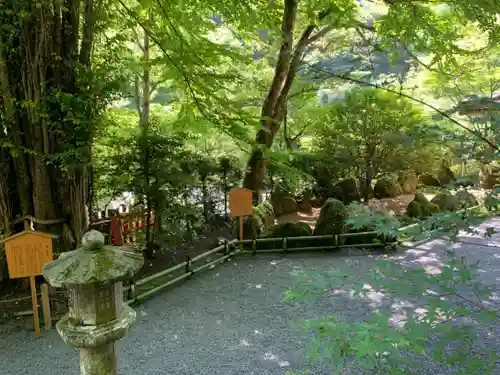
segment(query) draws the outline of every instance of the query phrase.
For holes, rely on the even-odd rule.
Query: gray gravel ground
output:
[[[310,318],[334,314],[345,320],[361,321],[377,308],[388,307],[397,310],[393,301],[382,295],[374,294],[365,302],[342,293],[306,303],[281,303],[283,293],[290,284],[290,273],[295,267],[323,271],[342,266],[349,274],[365,275],[375,260],[373,256],[342,257],[326,254],[291,254],[286,256],[272,255],[253,257],[241,257],[187,281],[135,307],[138,313],[137,323],[127,338],[120,342],[120,375],[201,375],[276,375],[291,371],[299,372],[309,368],[314,375],[332,374],[327,365],[308,365],[302,353],[309,341],[308,336],[291,328],[292,320],[299,318]],[[0,326],[0,375],[64,375],[78,375],[78,352],[64,344],[55,331],[45,332],[37,339],[19,323]],[[485,283],[500,285],[500,236],[486,242],[477,237],[460,237],[464,243],[453,244],[458,253],[464,253],[471,261],[480,260],[484,270],[482,274]],[[400,261],[418,266],[440,268],[440,256],[447,245],[442,241],[431,241],[394,256]],[[443,368],[424,360],[421,374],[447,374]],[[491,336],[483,338],[488,345],[497,345],[499,330],[496,326]],[[490,223],[500,228],[500,219],[492,219]],[[352,368],[347,374],[358,373]]]

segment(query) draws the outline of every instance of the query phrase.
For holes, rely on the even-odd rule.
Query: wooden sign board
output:
[[[229,193],[229,200],[230,216],[250,216],[252,213],[252,195],[253,191],[249,189],[243,188],[232,188]]]
[[[25,231],[7,238],[3,242],[5,247],[6,257],[9,275],[10,279],[17,278],[29,277],[30,283],[34,321],[35,336],[40,336],[40,329],[38,309],[38,301],[36,287],[35,276],[41,275],[43,265],[53,261],[52,238],[57,237],[50,234],[33,231]],[[45,296],[44,311],[48,319],[51,314],[46,312],[50,307],[48,304],[48,296]],[[50,326],[49,325],[46,319],[46,326]]]
[[[5,248],[9,276],[11,279],[36,276],[42,274],[42,265],[53,261],[52,240],[54,236],[45,233],[32,231],[25,231],[10,237],[3,241]]]

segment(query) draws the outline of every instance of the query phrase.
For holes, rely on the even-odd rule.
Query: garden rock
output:
[[[473,207],[478,205],[479,203],[475,196],[473,194],[466,190],[459,190],[455,195],[455,196],[458,206],[459,209],[463,209]]]
[[[398,180],[399,184],[401,185],[402,193],[407,194],[411,194],[415,192],[418,186],[419,182],[417,175],[414,173],[410,173],[400,177]]]
[[[284,214],[289,214],[297,212],[297,203],[295,199],[291,197],[284,197],[282,200],[281,205],[283,215]]]
[[[313,210],[312,209],[313,207],[310,201],[308,202],[302,202],[297,205],[297,211],[302,213],[311,214],[312,214]]]
[[[271,202],[275,216],[280,216],[284,214],[284,200],[287,198],[291,198],[289,195],[284,192],[279,191],[277,192],[273,192],[271,195]]]
[[[316,226],[314,231],[314,235],[327,235],[340,234],[344,232],[344,224],[348,217],[348,213],[346,208],[344,204],[340,201],[333,198],[329,198],[325,203],[321,209],[319,217],[317,221]]]
[[[419,183],[425,186],[429,186],[438,187],[440,186],[440,181],[436,178],[430,174],[426,173],[425,173],[421,175],[420,175],[418,181],[419,179]]]
[[[449,193],[441,193],[432,198],[431,203],[435,204],[439,207],[440,211],[449,211],[453,212],[458,210],[459,206],[458,202],[456,197]]]
[[[336,190],[333,192],[332,197],[341,201],[347,205],[355,201],[361,201],[361,197],[360,190],[358,182],[355,178],[349,178],[338,182],[335,186]]]
[[[374,192],[375,198],[379,199],[386,198],[392,198],[401,195],[402,191],[401,187],[398,182],[392,179],[386,178],[380,178],[376,183],[374,188]]]

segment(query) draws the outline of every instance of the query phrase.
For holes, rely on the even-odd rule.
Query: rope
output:
[[[48,225],[53,224],[63,223],[67,222],[67,219],[38,219],[33,216],[29,215],[24,216],[16,219],[11,222],[11,226],[12,225],[25,221],[23,220],[29,220],[35,223]]]

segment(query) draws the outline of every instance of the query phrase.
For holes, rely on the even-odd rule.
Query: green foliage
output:
[[[312,235],[312,231],[310,226],[306,223],[300,222],[286,222],[275,227],[272,231],[270,235],[271,237],[275,237],[279,238],[284,237],[303,237]]]
[[[374,188],[374,192],[375,198],[379,199],[384,198],[390,198],[398,196],[402,193],[402,189],[400,184],[396,180],[388,178],[381,178],[377,180]]]
[[[440,186],[440,183],[438,179],[432,175],[428,173],[425,173],[420,176],[419,177],[419,181],[422,185],[427,186],[436,187]]]
[[[324,274],[296,270],[294,285],[285,293],[285,301],[301,301],[327,297],[326,293],[333,289],[351,290],[355,298],[367,298],[369,293],[382,293],[388,301],[414,301],[418,296],[424,312],[411,308],[400,317],[395,327],[391,309],[382,309],[361,322],[345,321],[336,315],[302,321],[301,327],[314,335],[309,351],[312,359],[331,364],[333,372],[341,374],[347,359],[354,362],[361,368],[377,374],[420,374],[422,360],[440,363],[460,374],[493,374],[498,355],[496,349],[474,345],[480,328],[499,322],[500,312],[483,301],[492,296],[492,289],[479,282],[478,275],[479,264],[467,264],[463,258],[458,258],[450,251],[440,274],[428,274],[424,269],[405,266],[394,261],[377,261],[362,280],[340,269]],[[418,357],[420,361],[413,360],[411,354]]]
[[[314,230],[314,235],[331,235],[344,233],[345,227],[344,229],[345,221],[348,217],[348,213],[346,208],[344,204],[340,201],[333,198],[329,198],[322,207]]]
[[[456,197],[452,194],[447,192],[444,192],[439,194],[432,198],[431,203],[433,203],[437,205],[441,211],[451,211],[451,212],[455,211],[459,209],[459,202],[458,202]]]

